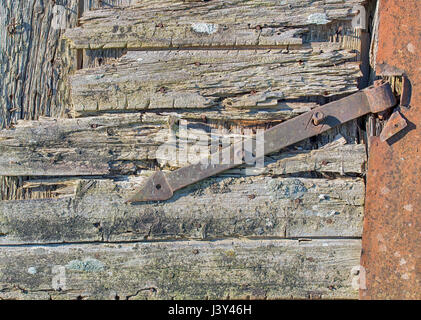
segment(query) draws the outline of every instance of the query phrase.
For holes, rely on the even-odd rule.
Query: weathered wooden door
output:
[[[198,159],[199,136],[215,139],[214,130],[219,129],[219,138],[240,137],[272,126],[328,102],[356,92],[367,81],[366,63],[361,69],[361,61],[366,59],[368,33],[353,28],[354,8],[366,1],[263,0],[200,1],[146,0],[106,1],[11,1],[1,2],[1,89],[0,174],[2,178],[0,210],[0,298],[106,299],[234,298],[358,298],[358,289],[353,284],[353,270],[359,265],[364,199],[364,180],[366,152],[361,129],[355,121],[266,158],[264,170],[240,168],[177,192],[174,199],[159,203],[131,204],[125,201],[154,170],[173,170],[181,164],[175,158],[159,150],[174,137],[177,154],[184,153],[190,162]]]

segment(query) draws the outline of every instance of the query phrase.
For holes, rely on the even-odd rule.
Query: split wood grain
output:
[[[0,127],[11,126],[19,119],[36,119],[41,115],[47,116],[51,115],[57,116],[63,113],[69,106],[69,88],[67,84],[67,76],[76,66],[76,57],[66,42],[60,40],[65,28],[75,27],[77,23],[77,16],[78,0],[66,0],[65,9],[60,17],[60,24],[54,24],[53,20],[56,16],[55,5],[53,1],[4,0],[0,4]]]
[[[158,115],[153,113],[138,114],[133,113],[71,119],[62,119],[44,118],[37,121],[20,121],[13,130],[0,130],[0,175],[11,176],[79,176],[131,174],[153,167],[169,167],[176,168],[200,160],[204,153],[208,154],[212,151],[210,143],[233,143],[234,139],[248,137],[253,134],[252,130],[231,130],[217,127],[201,122],[188,121],[182,126],[183,122],[175,121],[173,116]],[[284,152],[267,159],[266,164],[272,163],[265,172],[273,175],[297,173],[305,171],[346,174],[363,174],[366,158],[364,146],[351,141],[351,145],[339,146],[332,150],[299,151],[294,153]],[[325,140],[342,129],[338,129],[317,138],[316,142]],[[185,161],[180,161],[180,156],[186,154]],[[303,142],[308,147],[312,148],[311,142]]]
[[[215,51],[185,51],[129,52],[116,63],[95,68],[79,70],[71,79],[72,102],[76,114],[116,111],[164,109],[200,109],[216,107],[224,110],[247,109],[257,108],[278,111],[284,107],[281,102],[301,99],[305,101],[355,93],[358,89],[357,80],[361,75],[358,63],[348,62],[356,55],[348,50],[339,49],[336,45],[327,46],[325,51],[311,48],[294,51],[271,50],[267,51],[243,50]]]
[[[124,241],[192,239],[220,239],[237,237],[258,238],[325,237],[361,237],[364,200],[364,182],[361,178],[325,179],[266,177],[259,176],[237,177],[215,177],[198,183],[177,192],[171,201],[135,204],[126,203],[127,199],[141,187],[148,176],[144,175],[136,177],[122,177],[115,179],[53,179],[25,181],[24,188],[56,187],[49,190],[56,195],[50,199],[6,201],[0,201],[0,244],[57,243],[104,241],[108,242]]]
[[[132,1],[130,6],[123,6],[101,10],[86,11],[80,21],[81,27],[69,29],[66,33],[66,38],[70,39],[73,47],[81,49],[134,48],[164,48],[266,46],[278,47],[299,46],[303,43],[302,34],[319,27],[323,27],[337,21],[342,22],[344,27],[349,27],[351,21],[354,16],[353,9],[356,4],[363,4],[363,0],[347,0],[324,1],[318,0],[280,1],[270,0],[256,1],[240,0],[224,1],[220,0],[212,1],[165,1],[152,0],[148,1]]]

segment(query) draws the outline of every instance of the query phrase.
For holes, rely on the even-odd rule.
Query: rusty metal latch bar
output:
[[[288,146],[324,132],[337,126],[370,113],[380,113],[396,105],[396,99],[389,84],[378,81],[374,86],[360,91],[340,100],[324,105],[271,128],[264,132],[264,156],[276,152]],[[232,155],[240,150],[241,154],[234,155],[242,159],[242,163],[231,161],[222,161],[217,164],[202,162],[186,166],[174,171],[167,173],[159,171],[153,174],[146,182],[142,189],[129,199],[128,202],[158,201],[168,200],[173,196],[174,192],[197,182],[243,164],[245,155],[242,147],[243,140],[240,145],[234,144],[216,154],[212,154],[210,157],[220,157],[224,155]]]

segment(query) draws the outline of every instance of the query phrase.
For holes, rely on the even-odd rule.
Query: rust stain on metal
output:
[[[409,104],[410,108],[401,108],[401,112],[408,124],[406,128],[385,142],[381,142],[379,137],[372,137],[369,158],[369,166],[367,176],[367,188],[361,263],[366,272],[366,289],[360,289],[360,299],[420,299],[421,261],[420,225],[421,197],[421,71],[419,63],[421,59],[421,23],[419,19],[421,15],[421,0],[381,0],[380,7],[379,43],[376,62],[378,75],[404,75],[407,79],[403,104]]]
[[[394,105],[396,100],[392,92],[390,91],[383,90],[382,84],[383,86],[384,82],[381,80],[377,80],[379,81],[375,81],[374,86],[375,87],[370,90],[366,90],[366,95],[370,105],[372,114],[373,113],[377,113],[385,111],[384,105]]]

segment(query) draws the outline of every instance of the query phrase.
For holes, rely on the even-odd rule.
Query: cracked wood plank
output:
[[[61,116],[70,107],[69,87],[67,81],[67,76],[77,68],[77,56],[76,51],[71,49],[68,43],[61,38],[66,29],[76,27],[78,18],[79,3],[83,2],[86,10],[100,5],[98,0],[83,1],[75,0],[49,1],[41,0],[3,0],[0,4],[0,57],[0,128],[13,126],[18,119],[36,119],[40,116]],[[133,0],[107,0],[107,5],[128,5]],[[62,5],[64,10],[56,9]],[[53,23],[58,22],[57,28]]]
[[[152,0],[148,1],[135,1],[129,6],[99,10],[86,11],[80,21],[81,26],[67,30],[65,35],[77,49],[136,48],[226,47],[253,46],[274,46],[278,47],[299,46],[303,43],[302,35],[306,33],[319,33],[325,27],[335,22],[340,24],[344,30],[350,27],[350,22],[354,15],[352,10],[355,5],[364,3],[364,0],[337,0],[333,1],[311,0],[278,1],[272,0],[253,1],[243,0],[219,1],[177,1],[169,0],[165,1]]]
[[[64,31],[53,26],[54,10],[54,2],[37,0],[5,0],[0,3],[0,114],[0,127],[11,126],[19,119],[35,119],[42,115],[50,115],[57,116],[63,113],[65,109],[69,107],[69,88],[67,84],[67,76],[76,66],[76,61],[74,53],[66,42],[60,38]],[[76,26],[78,2],[77,0],[61,1],[66,9],[63,14],[60,26],[67,28]]]
[[[211,140],[226,141],[252,135],[252,129],[233,127],[215,131],[218,127],[214,124],[192,121],[187,121],[183,127],[174,115],[159,115],[151,113],[139,114],[133,113],[71,119],[60,119],[44,118],[37,121],[20,121],[13,130],[0,130],[0,175],[13,176],[79,176],[131,174],[153,167],[169,167],[176,168],[186,164],[180,161],[180,156],[185,151],[187,164],[199,160],[201,155],[211,152]],[[279,153],[267,158],[267,163],[276,162],[267,168],[267,172],[276,175],[309,171],[325,173],[360,174],[364,172],[363,166],[366,159],[365,150],[362,145],[351,144],[346,146],[339,146],[333,150],[315,150],[311,152],[303,150],[293,153]],[[336,132],[344,131],[348,126],[344,126],[317,138],[315,141],[322,141],[334,136]],[[303,145],[310,149],[315,147],[309,142],[304,140]],[[178,145],[174,144],[173,139],[178,139]]]
[[[356,81],[361,75],[358,62],[350,62],[356,55],[349,50],[342,50],[335,44],[323,45],[324,51],[319,47],[288,51],[276,50],[259,51],[251,50],[206,51],[199,50],[189,51],[129,52],[117,62],[94,68],[79,70],[71,79],[72,102],[75,114],[94,113],[108,111],[146,110],[157,109],[203,109],[215,107],[227,111],[231,110],[260,108],[278,111],[285,107],[281,102],[290,100],[323,98],[354,93],[358,90]]]
[[[213,242],[197,242],[187,241],[167,243],[146,243],[111,245],[76,245],[16,247],[12,250],[7,247],[0,247],[0,298],[5,299],[165,299],[228,299],[251,298],[255,299],[306,298],[358,298],[358,291],[352,288],[352,267],[359,265],[361,240],[314,240],[310,241],[270,240],[245,241],[239,240],[225,240]]]
[[[54,198],[36,200],[0,201],[0,244],[81,242],[92,241],[122,241],[187,239],[216,239],[238,237],[254,238],[259,237],[361,237],[364,200],[364,182],[361,178],[325,179],[268,177],[262,176],[234,177],[216,177],[198,183],[177,192],[171,201],[141,204],[131,204],[124,202],[146,181],[147,175],[107,179],[55,179],[25,181],[24,188],[57,187],[50,189],[50,194],[56,191]]]

